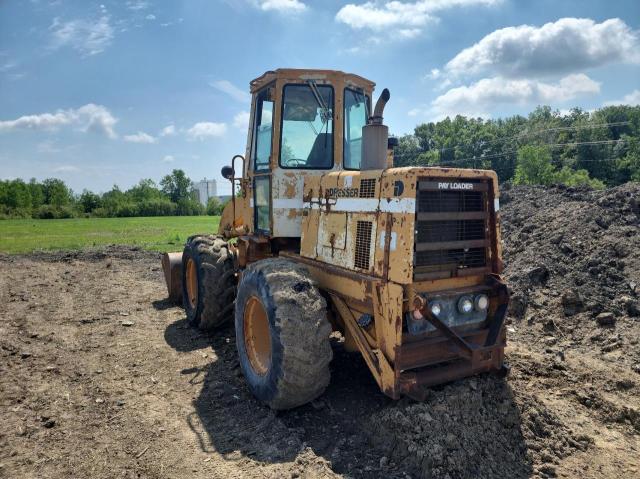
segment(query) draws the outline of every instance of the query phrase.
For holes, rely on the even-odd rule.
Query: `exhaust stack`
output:
[[[385,169],[387,165],[388,133],[388,127],[383,124],[383,112],[386,104],[390,98],[390,94],[389,90],[385,88],[382,92],[375,106],[373,114],[368,120],[367,124],[363,127],[362,136],[362,158],[361,171],[370,170]]]

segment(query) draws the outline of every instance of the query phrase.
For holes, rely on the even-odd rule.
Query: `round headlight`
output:
[[[441,306],[438,302],[435,302],[430,305],[430,307],[431,313],[436,317],[440,315],[442,311],[442,307]]]
[[[466,314],[470,313],[473,309],[474,306],[471,297],[466,296],[459,298],[458,305],[458,309],[460,313]]]
[[[489,299],[487,295],[482,294],[475,297],[475,309],[479,311],[483,311],[487,309],[489,304]]]

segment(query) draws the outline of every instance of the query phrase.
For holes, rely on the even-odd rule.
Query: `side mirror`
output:
[[[221,171],[221,176],[225,178],[226,179],[231,180],[233,179],[235,174],[234,169],[230,166],[224,166]]]
[[[396,137],[388,137],[388,142],[387,149],[392,149],[398,146],[399,142],[398,138]]]

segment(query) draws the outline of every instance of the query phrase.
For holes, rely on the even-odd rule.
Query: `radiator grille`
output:
[[[465,269],[486,267],[488,259],[488,204],[487,197],[489,183],[477,181],[464,184],[465,189],[441,189],[442,184],[453,183],[448,179],[430,179],[419,182],[415,234],[416,249],[415,253],[414,272],[416,279],[423,279],[455,276]],[[460,185],[454,182],[454,187]]]
[[[356,241],[354,261],[354,266],[357,268],[368,270],[370,263],[371,236],[372,232],[372,222],[368,221],[357,221],[356,234]]]
[[[486,261],[485,254],[485,248],[470,248],[468,249],[459,249],[445,250],[425,251],[417,253],[417,263],[421,266],[429,266],[440,265],[446,268],[456,268],[462,265],[469,267],[483,267]]]
[[[375,192],[376,178],[371,179],[363,179],[360,181],[359,196],[361,198],[375,198]]]
[[[477,191],[419,191],[418,212],[463,212],[484,211],[484,196],[483,192]]]
[[[438,242],[451,241],[480,240],[485,238],[485,224],[484,220],[455,220],[451,221],[419,221],[417,224],[417,242]]]

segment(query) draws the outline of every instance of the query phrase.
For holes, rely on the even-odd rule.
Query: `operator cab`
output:
[[[243,197],[249,197],[249,204],[244,207],[238,203],[234,216],[234,227],[272,238],[300,238],[303,207],[303,188],[306,177],[314,175],[319,176],[330,171],[359,170],[362,162],[362,142],[363,128],[371,114],[371,98],[375,84],[359,76],[336,71],[322,70],[279,69],[268,72],[251,82],[252,105],[246,152],[243,163],[242,178],[234,178],[234,168],[224,167],[222,175],[227,178],[239,183]]]

